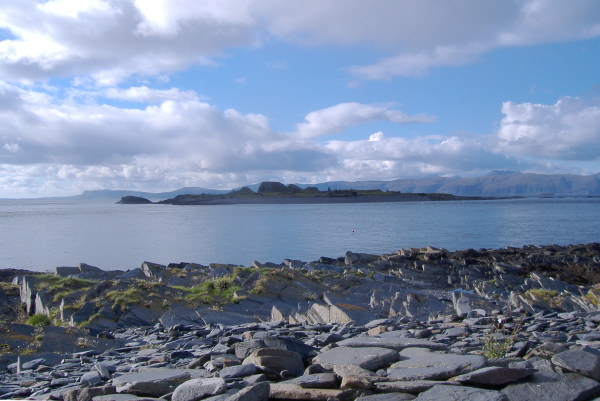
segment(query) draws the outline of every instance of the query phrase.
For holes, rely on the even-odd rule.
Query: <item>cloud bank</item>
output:
[[[333,46],[370,50],[373,58],[360,65],[348,65],[340,74],[367,84],[371,81],[426,75],[436,68],[468,64],[496,49],[600,37],[600,9],[596,0],[520,0],[489,2],[474,0],[441,1],[343,0],[293,2],[277,0],[46,0],[4,0],[0,12],[0,139],[0,197],[75,194],[84,189],[121,188],[152,190],[194,185],[227,188],[267,180],[291,182],[315,182],[329,180],[389,179],[430,174],[478,175],[492,169],[539,169],[581,172],[572,161],[600,161],[600,107],[578,96],[559,96],[555,104],[537,104],[507,100],[497,106],[503,116],[496,131],[481,135],[443,132],[405,138],[395,130],[410,123],[416,130],[437,120],[427,109],[415,114],[407,113],[400,106],[366,101],[341,101],[326,107],[314,107],[295,122],[294,132],[278,132],[271,127],[270,116],[213,105],[207,97],[189,88],[167,87],[172,75],[191,68],[217,68],[237,49],[260,49],[274,43],[309,49]],[[362,139],[347,139],[345,132],[380,122],[389,123],[385,132],[363,129]],[[152,88],[157,82],[166,83],[167,89]]]

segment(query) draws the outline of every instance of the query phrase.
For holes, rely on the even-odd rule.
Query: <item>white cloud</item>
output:
[[[311,112],[304,117],[306,121],[297,125],[297,136],[304,138],[314,138],[326,135],[342,133],[346,128],[356,125],[375,120],[382,120],[402,124],[420,122],[433,122],[435,117],[424,115],[410,116],[400,111],[381,106],[363,104],[353,102],[351,103],[342,103],[323,109]]]
[[[16,0],[5,0],[0,11],[0,26],[9,30],[14,37],[0,42],[0,71],[5,79],[16,81],[33,80],[43,80],[54,77],[92,76],[101,85],[110,85],[132,76],[156,76],[184,69],[191,65],[212,63],[211,58],[220,55],[226,49],[233,46],[246,46],[255,44],[256,30],[243,2],[174,0],[170,1],[101,1],[48,0],[44,2]]]
[[[275,0],[122,0],[118,1],[98,0],[4,0],[0,13],[0,27],[9,31],[12,36],[0,42],[0,72],[4,78],[12,81],[43,80],[55,77],[91,77],[100,85],[112,85],[131,77],[156,77],[186,69],[192,65],[215,65],[215,59],[232,47],[251,46],[269,42],[268,37],[309,46],[334,45],[375,47],[383,56],[371,63],[349,67],[351,73],[362,79],[389,79],[395,76],[422,74],[432,67],[460,65],[477,59],[480,54],[505,46],[518,46],[595,37],[600,35],[600,9],[596,0],[521,0],[488,2],[476,0],[459,0],[448,2],[433,0],[376,0],[367,2],[360,0],[310,0],[302,2]]]
[[[582,99],[573,97],[564,97],[552,105],[547,105],[527,103],[516,104],[512,102],[505,102],[501,108],[504,115],[498,135],[500,150],[518,155],[567,161],[572,160],[600,160],[600,107],[586,104]]]

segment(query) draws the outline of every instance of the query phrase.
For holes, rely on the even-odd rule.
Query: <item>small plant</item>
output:
[[[516,341],[518,333],[520,330],[524,319],[520,319],[514,326],[510,335],[505,334],[503,329],[500,326],[502,321],[499,321],[492,331],[487,335],[480,354],[489,359],[503,358],[507,355]]]
[[[46,315],[42,314],[35,314],[33,315],[27,319],[26,324],[33,326],[39,327],[44,326],[52,324],[50,320]]]
[[[528,296],[534,300],[538,300],[543,302],[554,308],[560,306],[562,299],[559,295],[558,291],[554,290],[540,289],[530,289],[525,292],[524,295]]]

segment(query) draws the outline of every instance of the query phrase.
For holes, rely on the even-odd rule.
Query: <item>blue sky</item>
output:
[[[600,171],[600,3],[595,0],[451,0],[338,0],[293,2],[286,0],[4,0],[0,13],[0,198],[74,195],[86,190],[103,188],[160,191],[189,186],[229,189],[270,179],[288,183],[314,183],[332,180],[379,180],[431,176],[476,176],[495,170],[547,173],[592,174]]]

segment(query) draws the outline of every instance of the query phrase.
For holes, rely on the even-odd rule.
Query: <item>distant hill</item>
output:
[[[467,178],[453,177],[440,177],[405,179],[401,179],[390,181],[361,181],[355,182],[335,181],[311,185],[323,190],[332,189],[376,189],[416,193],[447,193],[460,196],[536,196],[543,195],[600,196],[600,174],[588,175],[569,175],[563,174],[549,175],[528,173],[494,172],[484,176]]]
[[[563,196],[600,196],[600,173],[592,175],[578,175],[556,174],[552,175],[495,171],[483,176],[466,178],[454,177],[437,177],[402,179],[387,181],[336,181],[314,184],[294,184],[301,188],[316,187],[321,191],[354,189],[359,190],[377,189],[409,193],[444,193],[459,196],[546,196],[550,195]],[[179,195],[226,194],[232,190],[217,190],[199,187],[185,187],[173,191],[156,193],[148,192],[121,190],[99,190],[85,191],[80,195],[69,197],[69,199],[96,200],[117,200],[125,196],[133,196],[145,198],[155,201],[173,198]],[[260,183],[246,186],[253,191],[258,191]]]
[[[71,199],[94,200],[117,200],[120,198],[127,196],[133,196],[150,199],[151,200],[161,200],[175,197],[179,195],[190,194],[196,195],[207,194],[224,194],[230,192],[229,190],[217,190],[199,187],[185,187],[173,191],[156,193],[148,192],[124,190],[95,190],[85,191],[80,195],[69,197]]]

